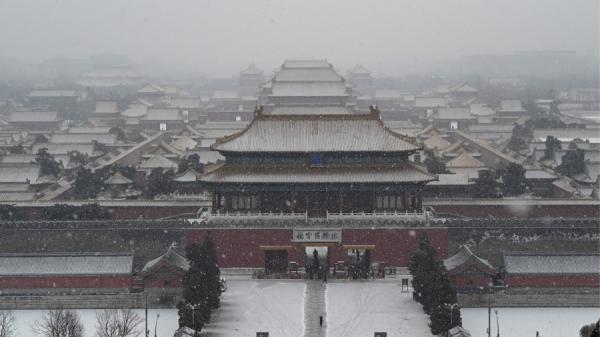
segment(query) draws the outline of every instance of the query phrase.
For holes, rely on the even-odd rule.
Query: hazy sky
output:
[[[229,76],[253,61],[268,72],[287,58],[309,57],[327,58],[342,70],[360,62],[375,71],[397,74],[469,53],[511,53],[517,50],[574,50],[582,54],[599,51],[599,0],[348,0],[342,1],[314,0],[98,0],[0,0],[0,55],[25,60],[34,60],[59,56],[78,58],[95,53],[123,53],[135,59],[156,58],[165,63],[209,75]]]

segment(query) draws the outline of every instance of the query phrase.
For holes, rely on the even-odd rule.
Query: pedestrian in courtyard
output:
[[[321,328],[323,325],[323,317],[321,314],[319,317],[319,324]]]

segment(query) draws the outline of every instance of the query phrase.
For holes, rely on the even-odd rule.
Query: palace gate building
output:
[[[378,261],[390,266],[406,266],[411,255],[417,247],[421,233],[426,232],[443,257],[447,249],[447,233],[445,229],[428,227],[427,213],[423,211],[421,193],[424,185],[436,178],[409,160],[409,155],[420,149],[413,139],[393,132],[383,126],[377,109],[373,108],[369,114],[289,115],[266,114],[259,108],[249,126],[240,132],[217,141],[212,147],[226,158],[224,163],[207,171],[201,180],[212,193],[212,207],[207,224],[217,244],[221,267],[239,267],[264,268],[269,272],[285,272],[289,265],[303,267],[317,249],[323,264],[329,267],[355,262],[365,255],[373,262]],[[208,229],[197,229],[188,234],[191,240],[199,240]]]

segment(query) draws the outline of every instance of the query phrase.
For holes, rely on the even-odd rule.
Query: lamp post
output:
[[[157,314],[155,324],[154,337],[157,337],[157,326],[158,320],[160,316],[160,314]]]
[[[490,284],[488,284],[488,289],[487,287],[488,293],[488,324],[487,333],[488,337],[491,337],[491,299],[492,285]],[[479,289],[480,289],[482,293],[486,289],[482,286],[481,285]]]
[[[195,324],[195,310],[200,307],[200,304],[196,304],[196,305],[189,303],[188,302],[187,307],[192,310],[192,326],[194,330],[196,329]]]
[[[148,295],[146,292],[145,297],[145,337],[149,337],[148,322]]]
[[[449,304],[450,316],[450,328],[452,328],[453,322],[453,315],[454,309],[458,308],[459,307],[458,304],[454,303],[453,304]]]
[[[491,337],[491,294],[492,290],[491,285],[488,289],[488,337]]]
[[[498,310],[495,310],[496,319],[497,323],[497,336],[495,337],[500,337],[499,326],[498,314]]]

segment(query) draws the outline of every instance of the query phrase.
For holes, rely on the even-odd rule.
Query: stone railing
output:
[[[348,225],[346,226],[357,225],[383,226],[390,225],[424,225],[428,226],[431,218],[430,212],[356,212],[344,213],[324,212],[322,216],[318,217],[313,217],[307,212],[227,212],[216,211],[212,213],[204,213],[198,218],[188,219],[188,222],[197,225],[204,225],[202,224],[225,226],[233,225],[237,226],[252,225],[272,225],[278,227],[292,227],[304,224],[309,225],[331,226]]]
[[[427,222],[429,218],[428,212],[407,212],[409,211],[401,212],[395,211],[391,212],[387,212],[374,212],[370,213],[364,212],[339,213],[327,212],[326,217],[327,220],[399,220],[408,221]]]
[[[207,220],[211,221],[228,220],[246,219],[251,220],[308,220],[308,212],[290,212],[286,213],[282,212],[229,212],[231,211],[223,212],[217,211],[212,213],[207,214]]]

